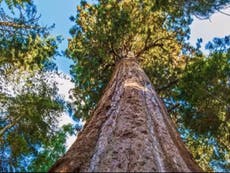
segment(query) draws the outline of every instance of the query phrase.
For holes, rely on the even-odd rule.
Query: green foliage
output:
[[[67,134],[73,134],[73,129],[71,125],[64,125],[61,130],[56,133],[52,138],[49,138],[48,142],[44,145],[46,146],[42,146],[39,152],[35,158],[31,163],[28,168],[29,171],[34,172],[47,172],[51,166],[55,163],[57,159],[61,157],[66,151],[65,143],[66,141]]]
[[[173,119],[177,120],[178,128],[184,129],[182,133],[189,133],[186,138],[188,147],[190,148],[193,154],[204,170],[210,170],[216,166],[211,164],[215,160],[223,161],[229,158],[229,128],[228,112],[229,94],[229,54],[221,48],[218,53],[214,47],[211,55],[207,58],[194,48],[187,44],[190,32],[189,26],[192,21],[192,14],[199,18],[208,18],[213,13],[220,10],[230,3],[228,0],[219,1],[215,0],[207,1],[170,1],[172,0],[164,1],[142,0],[136,1],[128,0],[124,1],[106,0],[102,0],[97,4],[90,4],[83,0],[77,8],[78,12],[76,17],[71,17],[72,21],[76,22],[76,25],[71,28],[70,32],[73,38],[69,40],[69,46],[67,50],[67,55],[76,62],[72,67],[71,73],[76,84],[75,93],[77,109],[76,116],[87,119],[99,100],[117,62],[121,59],[127,57],[134,57],[140,64],[148,75],[151,81],[164,101]],[[215,47],[220,42],[217,40],[211,45]],[[214,154],[214,147],[220,154]],[[202,157],[202,153],[206,153],[206,157]],[[213,138],[211,143],[208,138]],[[224,152],[226,157],[222,157]],[[222,46],[228,44],[223,43]],[[205,147],[207,143],[209,147]]]
[[[216,129],[220,126],[221,123],[228,123],[227,121],[230,97],[229,77],[230,73],[230,67],[229,62],[230,58],[229,54],[217,53],[213,53],[210,57],[206,58],[201,58],[198,60],[194,60],[195,62],[188,66],[184,75],[180,82],[178,89],[179,93],[179,98],[177,99],[185,101],[185,106],[183,106],[183,111],[186,117],[185,123],[192,128],[198,130],[199,133],[206,132],[217,133]],[[193,128],[193,126],[198,126],[200,127]],[[190,120],[193,119],[193,121]]]
[[[5,71],[3,72],[6,74],[16,70],[23,71],[27,70],[28,71],[34,71],[44,67],[45,62],[47,61],[47,57],[50,57],[55,53],[57,46],[54,38],[43,38],[36,36],[33,38],[29,36],[25,38],[21,38],[15,37],[5,40],[7,39],[0,39],[0,51],[2,52],[0,56],[0,64]]]
[[[205,135],[199,134],[185,128],[181,122],[179,130],[182,135],[183,133],[182,137],[188,148],[197,162],[205,171],[209,171],[209,172],[213,171],[218,172],[228,172],[230,167],[229,161],[228,161],[230,156],[228,147],[223,145],[220,143],[218,138],[213,137],[213,135],[209,134]]]
[[[36,88],[30,87],[23,92],[18,95],[14,96],[5,95],[5,99],[1,100],[0,119],[0,124],[1,160],[1,171],[17,170],[19,171],[21,166],[22,167],[27,165],[21,163],[24,159],[36,154],[39,150],[41,146],[46,145],[49,139],[54,138],[57,132],[57,119],[61,114],[63,109],[62,102],[56,99],[52,99],[53,95],[53,89],[46,85],[42,84],[41,86],[36,85]]]
[[[73,58],[77,65],[72,67],[72,73],[76,80],[76,92],[78,116],[87,118],[90,111],[94,108],[105,85],[108,81],[116,62],[120,59],[127,56],[131,51],[149,75],[156,86],[167,84],[169,80],[174,80],[183,67],[183,65],[176,65],[184,62],[183,57],[178,58],[181,48],[181,39],[187,32],[186,30],[178,32],[172,23],[174,20],[168,16],[168,14],[161,10],[152,10],[152,7],[158,5],[153,1],[122,1],[118,3],[115,1],[100,1],[100,4],[92,5],[85,3],[78,7],[78,12],[76,20],[78,25],[74,26],[71,30],[73,37],[69,44],[68,55]],[[178,25],[188,25],[192,20],[188,18],[180,18],[176,21]],[[162,80],[158,79],[160,75]]]
[[[5,2],[10,9],[11,9],[12,11],[13,7],[20,5],[18,6],[22,6],[26,3],[30,3],[33,1],[31,0],[0,0],[0,3]]]
[[[175,114],[180,125],[186,129],[190,129],[191,133],[189,138],[190,142],[187,143],[193,154],[200,164],[200,165],[208,170],[211,166],[214,168],[218,166],[225,171],[229,170],[229,164],[230,150],[229,136],[230,132],[230,104],[230,80],[230,64],[229,37],[225,37],[224,39],[219,39],[215,38],[213,42],[208,43],[207,47],[213,52],[207,57],[202,57],[204,56],[194,58],[187,67],[177,87],[175,87],[175,96],[174,98],[181,106],[171,114]],[[211,146],[206,151],[205,146]],[[209,153],[209,150],[210,152],[208,156],[201,156]],[[195,139],[191,134],[195,134]],[[200,150],[204,151],[203,154]]]

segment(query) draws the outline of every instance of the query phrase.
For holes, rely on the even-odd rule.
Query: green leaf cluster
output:
[[[42,38],[38,36],[33,37],[30,36],[23,38],[14,37],[10,39],[0,39],[0,51],[2,52],[0,56],[0,64],[5,74],[10,73],[13,71],[17,70],[22,71],[35,71],[40,69],[45,66],[44,65],[48,58],[54,55],[57,47],[56,43],[55,38]]]
[[[18,5],[21,6],[25,3],[30,3],[33,1],[29,0],[0,0],[0,3],[5,2],[10,9],[14,9],[12,8]]]
[[[183,108],[186,115],[186,119],[185,123],[192,128],[195,126],[200,126],[196,128],[200,134],[208,129],[209,132],[215,133],[217,128],[223,122],[227,123],[227,119],[230,100],[230,89],[229,85],[230,67],[229,60],[230,62],[230,54],[218,53],[214,53],[207,58],[200,58],[193,63],[190,64],[186,70],[183,77],[180,82],[178,88],[179,93],[178,100],[183,100],[185,105]],[[188,119],[194,119],[192,122]]]
[[[230,76],[230,54],[229,49],[225,51],[221,50],[220,52],[218,48],[207,57],[196,57],[188,66],[177,87],[175,87],[175,99],[180,105],[180,107],[172,113],[177,117],[177,122],[185,129],[189,129],[192,131],[190,136],[196,136],[196,138],[192,137],[188,137],[187,140],[190,140],[187,145],[192,149],[194,156],[202,166],[208,170],[211,166],[215,167],[219,165],[225,171],[229,170],[229,163],[230,151],[229,144],[230,124],[229,114],[230,92],[229,78]],[[210,148],[206,150],[204,146],[210,146]],[[216,160],[214,165],[210,165],[215,161]],[[204,156],[210,152],[208,156]],[[198,150],[204,151],[203,153]],[[196,142],[196,148],[194,145]]]
[[[36,157],[32,161],[30,165],[29,166],[28,170],[32,172],[44,172],[48,171],[51,166],[56,162],[57,158],[61,157],[66,151],[66,146],[64,145],[66,141],[67,135],[69,135],[73,134],[74,128],[73,130],[72,125],[69,124],[62,127],[63,128],[54,135],[56,136],[52,136],[47,142],[44,146],[42,146]]]

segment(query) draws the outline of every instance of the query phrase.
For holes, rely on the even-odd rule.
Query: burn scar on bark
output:
[[[130,87],[134,88],[138,90],[145,90],[145,87],[144,87],[135,81],[134,81],[131,79],[127,79],[124,84],[124,87]]]

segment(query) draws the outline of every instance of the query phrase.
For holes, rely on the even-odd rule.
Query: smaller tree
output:
[[[229,143],[230,125],[229,112],[230,104],[230,63],[229,65],[230,57],[230,35],[223,38],[214,38],[213,41],[208,43],[206,47],[210,52],[209,56],[197,55],[188,65],[183,76],[178,84],[174,89],[174,100],[177,107],[171,113],[175,118],[178,124],[182,134],[184,134],[184,139],[193,154],[195,159],[199,162],[201,166],[208,170],[214,169],[216,171],[229,171],[230,167],[230,163],[228,162],[230,155]]]
[[[65,139],[68,132],[73,130],[69,127],[58,128],[58,119],[62,114],[64,110],[64,101],[57,93],[58,89],[52,75],[57,73],[55,64],[52,61],[52,57],[58,54],[57,49],[59,38],[52,37],[49,32],[52,27],[46,27],[40,26],[38,22],[39,18],[37,14],[36,8],[32,1],[8,0],[4,1],[0,1],[0,7],[5,1],[9,8],[0,8],[0,93],[0,171],[6,172],[11,171],[33,171],[37,169],[41,171],[47,171],[47,169],[65,150]]]

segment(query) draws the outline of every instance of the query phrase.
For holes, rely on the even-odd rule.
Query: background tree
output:
[[[226,111],[227,105],[220,106],[225,99],[221,101],[222,97],[214,96],[223,93],[217,91],[229,91],[227,83],[229,78],[226,72],[229,67],[228,61],[223,58],[227,55],[225,52],[213,53],[207,58],[186,42],[189,37],[189,26],[192,21],[192,15],[202,18],[207,18],[213,13],[220,10],[227,5],[229,5],[229,1],[177,1],[175,2],[167,1],[105,1],[101,0],[98,4],[91,5],[83,0],[78,8],[77,17],[70,18],[77,23],[69,32],[74,36],[69,42],[68,54],[77,64],[72,66],[72,72],[76,84],[75,95],[77,99],[76,103],[77,107],[76,116],[88,119],[90,114],[95,107],[105,87],[108,82],[116,63],[130,52],[132,52],[148,76],[165,103],[171,116],[178,124],[178,128],[187,140],[187,144],[204,170],[211,170],[210,166],[215,167],[214,160],[226,160],[221,163],[224,168],[228,169],[226,158],[223,154],[224,152],[228,158],[229,152],[228,145],[223,145],[219,148],[218,138],[223,141],[219,136],[214,135],[213,131],[221,132],[224,126],[225,132],[229,132],[229,122]],[[213,70],[214,63],[218,58],[218,65]],[[212,88],[211,95],[206,86]],[[224,139],[225,143],[228,139],[228,134]],[[212,84],[207,85],[211,79]],[[198,109],[200,115],[196,115]],[[208,148],[204,146],[209,143]],[[225,74],[222,78],[220,74]],[[218,81],[224,84],[218,84]],[[210,143],[211,138],[214,141]],[[212,104],[208,103],[212,100]],[[215,71],[214,75],[211,73]]]
[[[195,158],[208,170],[208,166],[216,169],[214,170],[220,170],[225,171],[229,170],[229,134],[230,130],[229,111],[229,99],[230,95],[229,78],[230,67],[229,60],[229,43],[230,35],[223,38],[214,38],[213,42],[209,42],[205,47],[211,51],[208,57],[201,55],[194,58],[189,64],[185,71],[183,76],[178,84],[175,88],[175,97],[177,108],[172,113],[176,118],[179,125],[185,135],[185,140],[193,152]]]
[[[46,27],[40,26],[38,22],[39,18],[37,14],[36,8],[32,1],[8,0],[4,1],[0,1],[0,89],[0,151],[0,170],[4,172],[13,171],[46,171],[52,165],[56,158],[63,154],[65,150],[65,145],[66,135],[73,132],[71,126],[66,126],[62,128],[58,128],[58,119],[64,111],[64,102],[62,98],[57,95],[58,88],[52,76],[57,73],[55,64],[52,61],[52,57],[58,54],[57,49],[57,45],[61,38],[51,36],[49,32],[52,27]]]

